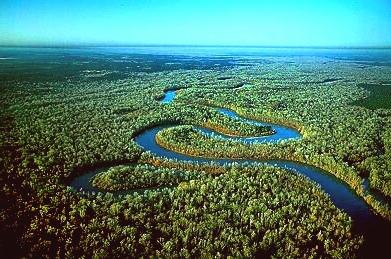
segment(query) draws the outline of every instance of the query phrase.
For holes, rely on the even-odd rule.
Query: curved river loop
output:
[[[156,143],[156,136],[158,132],[166,128],[178,126],[177,124],[165,124],[149,128],[137,135],[134,140],[143,150],[148,151],[155,156],[170,159],[174,159],[180,162],[213,163],[220,165],[224,165],[232,163],[240,165],[263,164],[285,169],[304,176],[318,184],[323,191],[327,193],[336,207],[344,211],[352,218],[354,231],[364,236],[365,241],[360,255],[366,258],[387,258],[390,244],[391,224],[373,212],[368,204],[359,196],[348,185],[331,174],[321,169],[310,165],[292,161],[284,160],[266,160],[244,159],[220,158],[209,158],[185,155],[165,148]],[[272,127],[275,133],[271,135],[264,136],[244,137],[229,136],[214,131],[210,129],[199,127],[195,127],[198,131],[207,136],[239,141],[249,144],[256,143],[276,143],[288,140],[296,141],[301,139],[302,135],[295,129],[276,124],[269,123],[243,118],[235,112],[231,110],[223,108],[215,108],[221,113],[226,116],[243,121],[247,123]],[[75,190],[86,192],[105,192],[94,187],[91,183],[94,176],[98,173],[108,169],[111,167],[100,167],[86,172],[72,180],[70,185]],[[166,90],[164,98],[160,100],[160,104],[170,104],[176,97],[177,89]],[[117,191],[112,194],[125,194],[134,192],[138,190]]]

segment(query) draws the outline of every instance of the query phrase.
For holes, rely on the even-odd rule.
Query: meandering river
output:
[[[366,241],[363,247],[362,255],[366,256],[387,257],[389,249],[387,245],[391,231],[390,224],[378,216],[373,213],[369,205],[360,197],[346,184],[331,174],[311,165],[285,160],[264,160],[198,157],[181,154],[171,150],[166,149],[156,143],[156,136],[158,132],[166,128],[178,126],[177,125],[161,125],[150,128],[137,135],[134,140],[140,147],[156,156],[171,159],[175,159],[182,162],[215,163],[222,165],[235,162],[236,164],[248,165],[260,163],[286,169],[307,177],[318,184],[322,190],[326,192],[335,206],[344,211],[353,219],[354,230],[364,235]],[[240,137],[229,136],[201,127],[196,127],[200,132],[209,136],[218,137],[225,139],[240,141],[250,144],[255,143],[277,143],[284,140],[299,140],[303,136],[295,129],[276,124],[262,122],[243,118],[232,110],[221,108],[216,109],[226,116],[246,122],[251,124],[271,126],[276,133],[268,136]],[[94,191],[100,191],[91,185],[91,180],[96,174],[109,168],[110,167],[104,167],[86,172],[72,181],[71,185],[75,190]],[[176,90],[167,90],[165,95],[161,102],[163,104],[168,104],[174,101],[176,94]],[[127,192],[122,191],[117,193],[122,194]]]

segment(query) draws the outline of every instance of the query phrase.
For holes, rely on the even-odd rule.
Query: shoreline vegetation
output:
[[[212,142],[213,137],[201,135],[193,126],[187,125],[178,125],[174,127],[168,125],[169,127],[157,132],[155,140],[158,145],[169,150],[192,157],[210,158],[214,159],[219,158],[227,158],[240,159],[236,161],[239,162],[242,158],[245,162],[248,158],[252,159],[261,160],[272,159],[269,157],[267,158],[263,155],[255,154],[255,157],[247,155],[243,151],[239,151],[234,147],[225,146],[227,139],[216,139],[216,141],[221,143],[219,145],[213,144],[214,149],[203,149],[205,146],[204,142]],[[121,182],[115,174],[113,179],[113,175],[108,171],[97,175],[92,178],[91,184],[97,187],[103,187],[113,185],[116,189],[110,189],[113,190],[117,190],[124,186],[120,184],[119,186],[115,182]],[[379,212],[379,207],[384,208],[383,204],[377,200],[366,190],[364,194],[363,183],[359,187],[355,186],[352,186],[351,182],[347,182],[350,187],[353,187],[353,189],[357,195],[365,200],[374,210],[374,206],[380,204],[380,206],[375,207],[375,211]],[[182,186],[187,185],[187,182],[176,182],[177,188],[182,188]],[[228,150],[234,150],[235,156],[225,153],[223,153]],[[383,212],[385,211],[380,210],[380,214],[384,217],[389,220],[388,215]],[[227,141],[237,145],[241,141]],[[252,148],[254,145],[249,146],[244,143],[241,144],[248,148]],[[128,169],[122,168],[124,172],[133,172]],[[210,172],[211,167],[206,166],[207,170]],[[272,157],[274,159],[282,159],[278,156],[276,157]],[[305,163],[309,161],[298,161],[297,162]],[[197,149],[201,148],[201,154]],[[292,156],[288,159],[292,162]],[[146,186],[134,186],[137,188]],[[333,174],[338,177],[338,174],[332,173]],[[170,142],[170,140],[175,140],[174,142]],[[236,154],[242,154],[237,157]],[[386,213],[388,208],[386,204]],[[212,172],[217,172],[212,169]],[[196,147],[193,145],[197,143]],[[181,143],[185,140],[184,144]],[[199,170],[199,165],[197,165],[198,169]],[[214,148],[218,147],[217,150]],[[212,152],[207,151],[212,150]],[[173,186],[171,182],[171,187]],[[106,188],[106,190],[111,190]]]
[[[212,137],[203,135],[191,126],[187,125],[182,125],[160,131],[156,136],[156,143],[162,147],[182,154],[196,157],[213,158],[229,158],[246,160],[246,159],[269,160],[280,159],[307,164],[315,166],[335,176],[349,185],[355,192],[359,196],[365,200],[371,207],[374,211],[389,221],[391,221],[391,209],[389,203],[385,203],[380,201],[371,193],[364,189],[364,179],[360,177],[347,167],[342,167],[331,160],[329,161],[320,159],[308,160],[308,158],[297,156],[293,157],[286,153],[277,153],[274,146],[277,144],[266,144],[262,143],[256,144],[248,144],[237,141],[222,139],[215,139]],[[209,143],[214,148],[207,148]],[[272,118],[270,122],[276,123]],[[350,171],[350,175],[346,174]],[[260,120],[258,119],[253,117],[253,119]],[[231,154],[230,150],[234,151]]]

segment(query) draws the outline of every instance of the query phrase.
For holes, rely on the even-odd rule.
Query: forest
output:
[[[383,84],[391,80],[391,68],[384,66],[367,66],[322,58],[297,59],[272,57],[265,61],[249,60],[246,66],[221,62],[221,66],[151,71],[127,71],[117,71],[115,77],[106,72],[91,80],[91,72],[72,70],[75,75],[67,77],[37,78],[8,76],[1,81],[1,136],[0,140],[1,170],[0,250],[11,257],[208,257],[212,256],[297,258],[308,257],[326,257],[349,258],[359,257],[366,241],[365,236],[355,230],[355,223],[345,211],[336,207],[322,188],[307,178],[283,169],[260,164],[256,166],[183,163],[158,157],[140,147],[134,140],[140,133],[156,125],[176,124],[180,125],[162,130],[156,135],[156,142],[163,147],[183,154],[205,157],[280,159],[302,162],[325,170],[347,184],[370,208],[372,212],[387,222],[391,221],[391,110],[384,108],[369,109],[357,102],[372,95],[362,84]],[[301,140],[249,144],[204,135],[196,127],[205,127],[230,136],[269,136],[275,133],[271,127],[253,125],[225,116],[216,107],[228,108],[245,117],[283,125],[297,129],[302,135]],[[90,192],[71,188],[70,183],[90,170],[107,167],[92,178],[91,183],[98,191]],[[174,101],[167,104],[159,103],[167,89],[178,89]]]

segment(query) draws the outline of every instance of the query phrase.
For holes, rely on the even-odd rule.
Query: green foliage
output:
[[[111,191],[126,190],[139,189],[163,187],[171,186],[175,186],[182,182],[188,181],[192,179],[197,179],[201,177],[202,173],[196,172],[181,171],[162,168],[156,168],[147,164],[143,165],[139,164],[140,165],[128,166],[119,166],[110,168],[109,170],[95,175],[92,181],[93,186],[105,191]]]
[[[370,109],[390,109],[391,107],[391,101],[390,103],[391,95],[391,84],[389,81],[388,83],[380,84],[363,84],[359,85],[362,87],[366,90],[370,92],[369,96],[368,96],[364,99],[356,100],[353,104],[361,106]]]
[[[229,107],[246,117],[281,123],[299,128],[304,136],[303,140],[272,145],[257,145],[247,146],[240,143],[206,138],[187,125],[161,132],[158,141],[172,149],[199,155],[233,157],[282,158],[306,162],[326,169],[348,183],[360,194],[362,177],[369,176],[370,186],[390,198],[391,138],[391,112],[387,110],[369,110],[349,104],[364,97],[368,94],[356,85],[360,82],[391,81],[389,68],[381,67],[361,69],[345,62],[324,62],[318,59],[287,63],[285,59],[271,59],[261,65],[258,60],[245,67],[236,66],[201,70],[181,70],[145,73],[108,71],[119,77],[101,76],[93,80],[68,77],[58,81],[26,80],[18,81],[16,76],[7,76],[1,83],[1,206],[0,219],[2,248],[11,243],[20,256],[45,257],[141,257],[202,257],[221,256],[330,257],[349,258],[354,256],[360,243],[360,238],[352,234],[352,223],[348,216],[336,208],[322,191],[304,178],[273,168],[260,167],[250,168],[212,166],[209,170],[201,166],[163,161],[144,153],[132,140],[137,133],[154,125],[171,122],[209,127],[231,135],[252,135],[269,134],[271,129],[255,127],[223,116],[210,106]],[[115,167],[97,176],[93,182],[99,188],[111,191],[144,188],[158,188],[121,197],[106,193],[80,195],[67,187],[72,178],[85,172],[85,168],[98,167],[103,164],[117,165],[124,162],[147,162],[154,165],[136,165],[132,167]],[[158,101],[164,90],[176,85],[183,86],[173,104],[160,105]],[[231,89],[242,82],[249,82],[251,87]],[[379,211],[389,209],[373,201],[372,205]],[[328,81],[328,78],[343,78],[338,81]],[[232,78],[218,81],[218,77]]]

